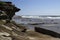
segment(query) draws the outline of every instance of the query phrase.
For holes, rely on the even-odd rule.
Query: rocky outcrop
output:
[[[17,13],[20,9],[16,7],[14,7],[16,6],[11,3],[13,2],[6,2],[0,1],[0,12],[1,10],[0,15],[0,19],[7,19],[7,18],[11,20],[12,18],[15,14],[16,11]],[[4,16],[4,14],[5,14],[5,15]]]
[[[49,35],[53,37],[60,38],[60,34],[50,30],[38,27],[35,27],[35,31],[43,34]]]

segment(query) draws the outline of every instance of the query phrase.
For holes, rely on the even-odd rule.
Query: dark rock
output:
[[[26,32],[27,29],[23,29],[25,30],[22,30],[22,32]]]
[[[42,28],[38,27],[35,27],[35,31],[43,34],[49,35],[53,37],[60,38],[60,34],[53,31]]]
[[[15,14],[16,11],[17,13],[20,9],[16,7],[11,3],[13,2],[4,2],[0,1],[0,10],[4,12],[5,12],[5,13],[11,21],[12,18]],[[2,16],[3,18],[2,19],[6,19]],[[0,18],[1,19],[1,16]]]

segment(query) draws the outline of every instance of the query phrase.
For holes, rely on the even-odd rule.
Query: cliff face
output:
[[[15,32],[18,32],[19,26],[18,29],[16,29],[18,27],[11,22],[10,21],[15,14],[15,12],[18,12],[21,9],[17,8],[15,5],[12,4],[12,2],[3,2],[3,1],[0,1],[0,40],[12,40],[12,35],[13,35],[13,32],[15,34]],[[13,30],[13,31],[12,30]],[[15,30],[16,30],[16,31]],[[20,30],[19,30],[20,31]],[[14,31],[15,31],[15,32]]]
[[[2,2],[2,1],[0,1],[0,12],[1,13],[0,16],[1,16],[0,19],[7,19],[7,18],[11,20],[13,16],[15,15],[15,12],[18,12],[20,10],[19,8],[15,7],[15,5],[12,4],[12,2]],[[1,17],[3,17],[3,18],[1,18]],[[6,14],[4,15],[4,14]],[[4,16],[4,17],[3,16]],[[4,18],[5,17],[5,18]]]

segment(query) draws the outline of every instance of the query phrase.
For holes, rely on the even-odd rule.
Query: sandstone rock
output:
[[[0,36],[0,40],[13,40],[11,39],[13,38],[9,37]]]

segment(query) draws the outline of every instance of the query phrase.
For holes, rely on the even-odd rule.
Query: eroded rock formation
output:
[[[11,3],[13,2],[4,2],[0,1],[0,19],[10,19],[10,21],[15,14],[16,11],[17,13],[20,9],[16,7],[14,7],[16,6]]]

